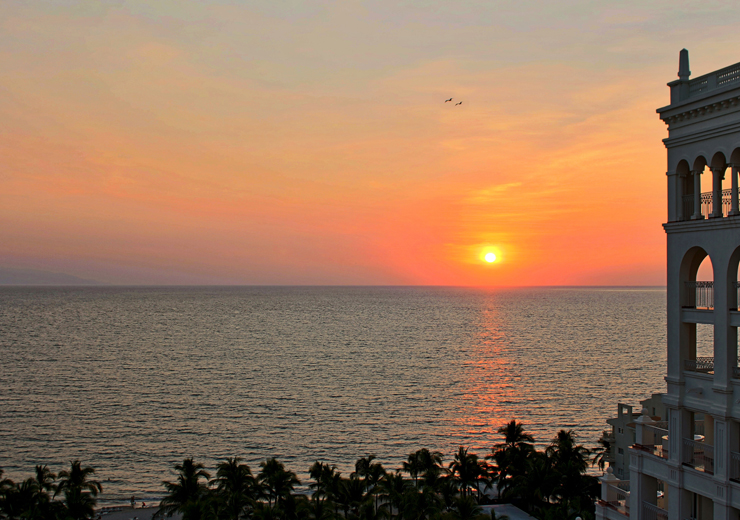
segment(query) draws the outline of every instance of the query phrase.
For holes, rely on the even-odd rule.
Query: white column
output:
[[[738,207],[738,166],[735,164],[730,164],[731,172],[731,207],[729,215],[739,215],[740,211]]]
[[[722,180],[723,180],[726,167],[718,167],[716,168],[711,168],[713,176],[713,193],[712,197],[713,205],[712,218],[720,218],[723,216],[722,205]]]
[[[701,178],[702,170],[694,170],[690,173],[692,173],[694,181],[694,213],[691,218],[695,220],[703,219],[701,212]]]
[[[684,208],[683,203],[685,175],[680,174],[676,177],[677,181],[676,183],[677,203],[677,220],[680,221],[684,220]]]
[[[647,408],[643,408],[640,416],[635,422],[636,444],[643,446],[653,446],[657,443],[654,437],[654,431],[644,428],[644,425],[648,425],[653,426],[655,422],[650,415]],[[662,444],[662,438],[657,442]]]
[[[604,475],[600,478],[601,484],[601,499],[607,502],[612,502],[617,500],[616,493],[612,486],[616,486],[621,480],[613,475],[613,468],[608,467]]]
[[[714,438],[713,442],[714,448],[714,455],[715,459],[714,464],[715,474],[723,479],[726,477],[729,478],[729,438],[727,426],[728,423],[724,420],[715,418],[714,425]]]

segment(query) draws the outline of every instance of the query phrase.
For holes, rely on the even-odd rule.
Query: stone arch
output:
[[[698,155],[694,160],[692,167],[693,172],[694,171],[703,171],[706,167],[708,163],[706,159],[703,155]]]
[[[680,176],[684,176],[689,174],[690,172],[690,167],[687,159],[682,159],[678,164],[676,168],[676,173]],[[738,149],[738,153],[740,154],[740,149]]]
[[[740,147],[736,147],[733,151],[730,156],[730,161],[728,161],[732,164],[740,165]]]
[[[698,309],[708,307],[702,299],[705,295],[701,293],[700,283],[696,283],[700,268],[705,261],[712,261],[706,250],[698,245],[687,250],[680,265],[679,286],[679,296],[682,307]],[[713,343],[713,332],[710,325],[701,325],[691,322],[683,322],[680,326],[680,340],[681,362],[685,367],[687,362],[690,370],[698,370],[698,365],[691,365],[691,361],[699,361],[700,356],[713,356],[713,347],[706,347]],[[714,273],[712,268],[712,278],[714,278]],[[713,307],[713,300],[709,306]]]
[[[680,282],[696,281],[696,276],[700,265],[709,254],[700,246],[695,246],[686,251],[686,252],[681,263],[680,272]]]
[[[738,278],[738,271],[740,268],[740,245],[733,252],[730,257],[727,268],[727,276],[726,278],[729,286],[728,289],[728,300],[727,304],[729,309],[738,309],[738,304],[740,304],[738,297],[738,290],[737,286]]]
[[[729,208],[729,200],[725,200],[723,193],[724,184],[726,177],[725,173],[727,168],[727,163],[725,154],[721,151],[716,151],[712,157],[711,162],[709,166],[711,174],[711,213],[710,217],[721,217],[728,212]],[[708,209],[707,213],[710,213]]]
[[[726,168],[727,163],[725,155],[722,151],[717,151],[713,156],[711,161],[709,165],[712,168]]]
[[[694,184],[688,160],[682,158],[679,162],[676,168],[677,180],[677,216],[678,220],[686,220],[690,219],[693,213],[694,201],[693,203]]]
[[[682,307],[697,307],[696,289],[692,283],[697,282],[697,277],[700,267],[707,257],[711,261],[707,252],[698,245],[689,249],[685,254],[681,263],[679,279],[680,279],[679,290],[680,301]],[[712,262],[712,281],[714,278],[714,265]]]

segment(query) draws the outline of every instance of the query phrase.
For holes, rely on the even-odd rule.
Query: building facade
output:
[[[615,477],[621,480],[629,480],[629,448],[636,443],[635,421],[640,415],[640,410],[647,409],[656,427],[661,428],[667,428],[666,414],[662,399],[664,394],[653,394],[650,398],[640,401],[640,407],[636,413],[633,407],[619,402],[616,417],[606,420],[611,428],[604,432],[604,440],[609,443],[609,452],[605,454],[604,460],[608,463]]]
[[[678,79],[670,83],[670,104],[656,111],[669,129],[664,143],[667,149],[668,218],[664,226],[667,239],[667,386],[663,399],[667,423],[657,424],[646,409],[635,421],[635,442],[629,449],[629,480],[621,479],[610,470],[602,479],[602,498],[597,505],[597,518],[623,519],[627,516],[646,520],[740,520],[740,373],[737,329],[740,325],[738,271],[740,260],[740,211],[738,207],[738,173],[740,166],[740,63],[690,79],[688,50],[680,51]],[[699,279],[700,272],[709,274],[707,279]]]

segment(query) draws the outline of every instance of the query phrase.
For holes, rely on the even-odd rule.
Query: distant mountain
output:
[[[71,275],[32,269],[18,269],[4,268],[0,267],[0,285],[98,285],[102,283],[92,280],[85,279]]]

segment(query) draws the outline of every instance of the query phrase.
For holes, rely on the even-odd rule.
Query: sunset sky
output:
[[[740,16],[736,2],[706,1],[408,1],[184,1],[2,1],[0,14],[0,267],[55,271],[108,283],[140,284],[663,285],[665,266],[665,127],[654,110],[669,103],[668,82],[676,78],[679,49],[689,48],[693,77],[740,61],[736,32]],[[484,262],[485,252],[496,252],[497,262]]]

